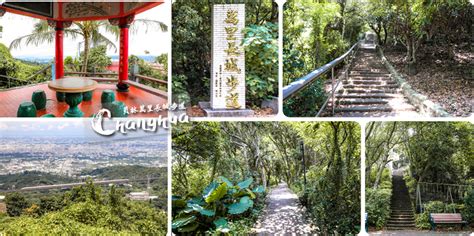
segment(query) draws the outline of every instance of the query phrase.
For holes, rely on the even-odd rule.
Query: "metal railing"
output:
[[[316,79],[329,72],[331,72],[331,97],[328,97],[316,116],[317,118],[324,111],[330,99],[332,100],[332,114],[334,114],[335,104],[335,90],[339,85],[340,81],[336,81],[335,76],[335,67],[339,65],[342,62],[346,61],[350,64],[352,61],[361,41],[359,41],[352,46],[348,51],[341,56],[336,59],[317,69],[303,77],[291,83],[283,88],[283,100],[287,100],[314,82]],[[348,71],[349,67],[347,67],[343,73],[346,79],[348,75]]]
[[[440,200],[443,202],[447,202],[452,204],[464,198],[464,194],[474,188],[474,185],[451,184],[443,183],[437,183],[419,182],[416,187],[416,192],[415,201],[416,209],[420,212],[424,212],[424,201]],[[432,195],[436,196],[436,200],[428,196],[426,195]]]

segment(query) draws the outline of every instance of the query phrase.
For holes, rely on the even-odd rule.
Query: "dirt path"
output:
[[[261,235],[272,235],[276,234],[280,235],[287,234],[305,235],[314,233],[316,229],[305,217],[305,209],[299,202],[297,195],[292,192],[288,187],[286,183],[282,183],[271,190],[267,198],[267,205],[262,215],[255,225],[254,230],[255,233]]]

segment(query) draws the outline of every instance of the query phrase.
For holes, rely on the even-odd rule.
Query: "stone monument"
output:
[[[246,109],[245,66],[245,50],[241,44],[244,37],[243,31],[245,27],[245,4],[213,4],[212,30],[213,29],[211,81],[211,97],[210,102],[200,103],[201,108],[203,108],[207,116],[212,117],[217,117],[252,116],[254,111]]]

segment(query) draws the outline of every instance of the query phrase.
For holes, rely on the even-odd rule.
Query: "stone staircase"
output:
[[[346,117],[350,116],[361,117],[369,116],[374,117],[395,116],[403,113],[410,114],[413,116],[417,114],[415,107],[408,103],[395,79],[391,77],[391,75],[377,55],[375,49],[371,47],[367,48],[361,47],[357,53],[349,73],[348,77],[343,79],[335,95],[336,99],[335,116],[342,116]],[[328,109],[332,109],[330,102]]]
[[[387,230],[398,230],[415,229],[415,223],[414,214],[408,190],[402,175],[393,175],[392,179],[392,183],[393,189],[392,188],[391,210],[391,214],[386,226]]]

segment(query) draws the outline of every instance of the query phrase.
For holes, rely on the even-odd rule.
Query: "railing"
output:
[[[331,72],[331,97],[328,97],[316,116],[318,116],[325,110],[330,98],[332,101],[332,112],[334,115],[335,103],[335,91],[341,81],[335,81],[335,67],[339,65],[342,62],[350,60],[349,63],[351,63],[358,48],[360,41],[352,46],[347,52],[338,58],[334,60],[319,68],[305,76],[291,83],[283,88],[283,101],[293,96],[306,87],[315,81],[316,79],[329,72]],[[347,79],[348,73],[348,67],[344,72],[344,75]]]
[[[129,80],[126,81],[126,83],[155,95],[167,97],[167,92],[153,87],[139,82],[140,80],[144,80],[152,82],[165,87],[168,83],[167,81],[154,78],[138,74],[130,73],[129,76]],[[65,72],[65,75],[77,75],[81,76],[88,77],[98,82],[118,82],[118,73],[104,72]],[[113,76],[115,78],[109,78]]]
[[[423,202],[429,200],[429,201],[434,200],[440,200],[444,202],[454,203],[456,201],[462,200],[466,192],[474,188],[474,185],[449,184],[443,183],[438,183],[418,182],[416,189],[416,209],[423,213],[424,209]],[[433,195],[437,198],[434,198],[428,195]],[[452,210],[455,211],[455,209]]]
[[[0,88],[6,88],[6,89],[14,87],[23,86],[29,85],[33,83],[32,79],[50,69],[52,65],[53,64],[49,64],[47,65],[24,80],[23,80],[9,76],[4,75],[0,75]]]
[[[22,80],[8,76],[2,75],[0,75],[0,88],[5,88],[7,89],[13,87],[24,86],[29,84],[28,81],[24,80]]]

